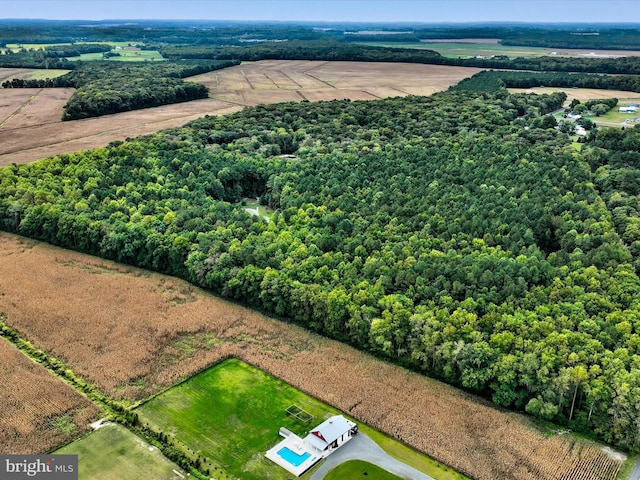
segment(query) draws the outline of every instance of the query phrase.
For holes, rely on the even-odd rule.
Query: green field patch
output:
[[[142,50],[136,49],[130,50],[123,48],[119,50],[115,49],[105,54],[101,52],[95,53],[89,53],[74,57],[68,57],[68,60],[73,61],[81,60],[82,61],[98,61],[106,60],[110,61],[129,62],[154,61],[165,61],[159,51],[155,50]],[[109,53],[113,55],[109,57]]]
[[[286,410],[294,403],[316,417],[318,423],[337,411],[300,392],[283,382],[239,360],[230,359],[201,373],[157,396],[136,409],[141,422],[166,433],[190,456],[203,458],[203,469],[216,478],[271,479],[286,479],[292,475],[264,457],[264,453],[281,439],[278,433],[281,426],[303,437],[312,426],[287,414]]]
[[[341,464],[329,472],[324,478],[324,480],[342,480],[346,479],[355,480],[359,479],[376,480],[400,480],[401,478],[384,470],[377,466],[364,461],[356,460],[352,460]]]
[[[50,78],[56,78],[66,74],[70,72],[70,70],[62,69],[35,69],[23,74],[16,77],[26,80],[42,80]]]
[[[482,57],[489,57],[497,55],[505,55],[511,57],[536,57],[549,55],[549,49],[538,47],[507,46],[494,43],[456,42],[435,42],[431,43],[425,42],[417,43],[375,42],[362,42],[363,45],[393,48],[402,48],[423,49],[436,51],[445,57],[454,58],[465,58],[481,56]]]
[[[616,124],[632,126],[640,124],[640,111],[635,113],[622,113],[618,111],[619,107],[618,105],[605,114],[598,116],[593,116],[585,115],[584,118],[587,118],[596,123],[600,122],[604,122],[608,124]]]
[[[283,439],[279,436],[279,427],[284,427],[302,438],[314,427],[338,411],[264,372],[237,359],[229,359],[202,372],[154,397],[136,409],[141,423],[149,425],[152,429],[166,433],[170,439],[193,459],[201,458],[203,469],[215,478],[253,480],[270,479],[285,480],[292,475],[263,456],[266,451]],[[360,423],[360,430],[370,436],[392,455],[414,467],[439,479],[447,480],[465,478],[438,464],[424,455]],[[305,412],[305,419],[290,415],[292,410]],[[307,414],[314,417],[311,422],[306,422]],[[301,478],[309,478],[309,472]]]
[[[102,427],[54,452],[58,454],[78,454],[79,480],[174,480],[182,478],[174,472],[185,476],[184,472],[173,463],[166,459],[160,452],[122,426],[115,424],[109,424]]]

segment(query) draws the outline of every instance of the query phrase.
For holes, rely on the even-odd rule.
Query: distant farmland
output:
[[[496,55],[505,55],[511,57],[528,57],[555,56],[585,58],[615,58],[623,56],[640,56],[640,51],[632,50],[605,50],[585,49],[551,48],[505,45],[499,44],[497,39],[468,39],[434,40],[426,39],[419,43],[377,42],[361,42],[365,45],[400,48],[426,49],[436,51],[445,57],[458,58],[465,58],[479,56],[489,57]]]
[[[408,64],[342,62],[284,61],[262,61],[196,76],[189,79],[204,84],[210,88],[210,99],[200,100],[83,120],[61,122],[62,107],[73,93],[73,89],[0,89],[0,166],[15,163],[24,163],[50,156],[104,146],[113,141],[155,132],[161,129],[179,126],[206,114],[215,115],[231,113],[249,105],[306,100],[312,101],[337,99],[368,100],[395,96],[426,95],[442,90],[481,70],[474,68]],[[35,75],[27,69],[0,69],[0,80],[19,75]]]

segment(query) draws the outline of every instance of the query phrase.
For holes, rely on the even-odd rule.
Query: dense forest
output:
[[[527,411],[534,416],[595,434],[621,448],[640,449],[640,310],[638,190],[640,132],[635,129],[595,132],[579,153],[547,114],[561,107],[566,96],[511,95],[502,89],[490,94],[455,90],[428,97],[409,97],[367,102],[339,101],[258,106],[227,117],[206,117],[184,126],[102,148],[0,169],[0,228],[77,250],[183,277],[216,293],[338,339],[489,398],[498,405]],[[250,196],[276,210],[269,219],[247,213],[241,201]]]

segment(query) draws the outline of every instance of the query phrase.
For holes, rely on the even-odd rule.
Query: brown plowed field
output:
[[[27,454],[44,453],[66,441],[89,429],[89,423],[99,412],[97,407],[66,384],[49,373],[46,369],[35,363],[4,339],[0,339],[0,384],[2,391],[0,398],[0,451],[4,454]]]
[[[598,462],[616,473],[620,464],[595,447],[576,448],[574,439],[568,436],[546,436],[534,428],[524,416],[498,410],[487,403],[448,386],[381,361],[349,347],[219,299],[180,280],[109,262],[0,232],[0,312],[6,313],[6,322],[38,346],[67,361],[71,368],[116,398],[142,399],[228,356],[235,356],[252,364],[477,479],[558,479],[554,472],[566,472],[566,478],[616,478],[572,472],[590,472]],[[550,466],[548,451],[558,452],[557,461]]]
[[[311,101],[341,99],[366,100],[395,96],[418,95],[429,95],[443,90],[480,71],[481,69],[431,65],[369,62],[343,62],[271,60],[245,64],[196,76],[190,79],[209,86],[211,97],[244,105],[252,105],[277,101],[298,101],[303,98]]]
[[[306,100],[313,101],[339,99],[365,100],[410,94],[427,95],[443,90],[480,70],[472,68],[406,64],[343,62],[280,61],[260,61],[196,76],[189,79],[207,85],[211,91],[209,99],[195,101],[82,120],[61,122],[62,108],[72,94],[74,89],[0,89],[0,165],[31,162],[48,156],[104,146],[111,142],[154,132],[164,128],[177,127],[206,114],[215,115],[231,113],[249,105]],[[0,69],[0,80],[25,73],[26,69]]]

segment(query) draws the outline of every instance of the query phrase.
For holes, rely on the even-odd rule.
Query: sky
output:
[[[83,20],[131,19],[206,20],[292,21],[385,22],[421,22],[428,23],[451,22],[461,23],[487,21],[550,22],[640,22],[640,0],[0,0],[0,18],[78,19]]]

